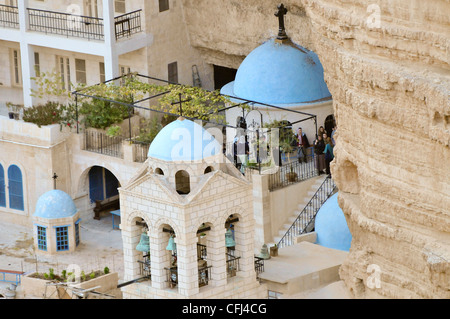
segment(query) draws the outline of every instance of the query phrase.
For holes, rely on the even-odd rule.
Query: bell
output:
[[[139,244],[136,246],[136,250],[143,252],[148,252],[150,251],[149,242],[149,238],[147,234],[142,232]]]
[[[232,229],[228,229],[225,234],[225,243],[226,247],[234,247],[236,244],[233,238],[233,234],[231,230]]]
[[[176,249],[176,243],[174,242],[174,238],[171,234],[171,237],[169,239],[168,246],[167,244],[166,250],[175,251]]]
[[[271,258],[269,253],[268,248],[266,244],[264,244],[261,249],[261,251],[259,255],[257,256],[260,258],[265,259],[263,260],[269,259]]]

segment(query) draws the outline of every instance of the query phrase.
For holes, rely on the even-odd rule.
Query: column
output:
[[[114,16],[114,0],[103,0],[103,12],[104,34],[104,42],[105,48],[104,53],[105,75],[105,79],[109,80],[118,76],[119,76],[119,64],[116,46]]]
[[[254,267],[254,223],[250,221],[251,217],[248,215],[241,218],[241,216],[239,222],[235,223],[235,233],[236,249],[239,255],[241,256],[239,266],[239,271],[237,275],[244,278],[251,277],[256,278],[256,275]]]
[[[184,238],[176,237],[175,241],[177,245],[177,261],[178,281],[179,293],[184,296],[188,297],[196,294],[199,292],[198,279],[198,272],[197,249],[197,236],[194,234],[190,234]]]
[[[151,283],[153,288],[159,289],[163,289],[168,287],[167,278],[167,272],[165,267],[169,267],[170,263],[170,256],[166,249],[169,237],[161,229],[150,232],[150,244],[151,266]]]
[[[124,280],[127,281],[135,279],[140,277],[140,266],[137,261],[142,252],[136,250],[136,246],[137,246],[140,240],[141,232],[141,227],[134,225],[129,225],[125,226],[122,222],[121,228],[123,244],[124,264]]]
[[[209,284],[216,287],[227,285],[226,257],[225,236],[226,229],[223,226],[221,227],[216,227],[207,234],[207,247],[208,265],[212,267],[210,271],[211,281]]]
[[[20,54],[22,73],[23,97],[25,107],[31,107],[33,103],[33,99],[31,95],[32,91],[31,91],[34,86],[34,82],[30,78],[35,76],[34,63],[34,52],[33,47],[26,42],[26,34],[28,27],[27,9],[29,1],[28,0],[18,1],[19,21],[21,37],[20,42]]]

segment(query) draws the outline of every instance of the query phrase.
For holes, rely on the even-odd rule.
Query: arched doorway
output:
[[[101,212],[106,211],[112,211],[119,210],[119,196],[118,189],[120,186],[119,182],[112,172],[105,168],[100,166],[92,166],[88,173],[89,189],[89,197],[90,203],[95,203],[94,212],[95,214],[94,219],[100,219]]]

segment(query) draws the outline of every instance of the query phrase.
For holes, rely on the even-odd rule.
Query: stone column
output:
[[[166,248],[168,240],[168,237],[161,229],[157,232],[150,232],[150,244],[151,266],[151,279],[152,287],[158,289],[163,289],[168,287],[167,280],[167,272],[164,267],[169,267],[170,262],[168,252],[167,254]]]
[[[207,254],[208,266],[212,266],[210,273],[210,281],[209,285],[212,285],[216,287],[226,285],[227,281],[226,264],[226,258],[225,235],[226,229],[223,227],[215,227],[215,230],[210,231],[207,236]]]
[[[137,261],[142,253],[136,250],[136,246],[137,246],[140,240],[141,232],[142,228],[138,226],[134,225],[126,225],[125,227],[122,222],[121,228],[123,244],[124,262],[124,280],[127,281],[135,279],[140,276],[140,267]]]
[[[188,297],[198,293],[199,292],[198,279],[198,272],[197,249],[197,236],[194,234],[188,234],[184,238],[176,237],[175,240],[177,247],[177,261],[178,281],[179,293],[184,296]]]
[[[240,256],[239,267],[239,271],[237,275],[244,278],[252,276],[256,279],[256,275],[254,267],[254,223],[248,219],[251,217],[245,218],[240,218],[240,221],[234,224],[235,226],[235,233],[236,249]]]
[[[253,207],[255,222],[255,247],[261,247],[265,243],[272,242],[273,238],[271,228],[271,207],[270,203],[269,180],[269,175],[254,174],[252,175],[253,195]]]

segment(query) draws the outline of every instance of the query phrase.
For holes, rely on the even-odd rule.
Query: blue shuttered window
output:
[[[64,251],[69,249],[68,232],[68,227],[66,226],[62,226],[64,227],[56,227],[56,235],[57,247],[57,251]]]
[[[20,210],[24,210],[23,187],[21,170],[15,165],[11,165],[8,169],[8,174],[9,196],[9,204],[10,208]]]
[[[41,226],[37,226],[37,230],[38,248],[40,250],[47,251],[47,241],[46,228]]]
[[[6,207],[6,199],[5,182],[5,177],[4,170],[2,165],[0,165],[0,207]]]

